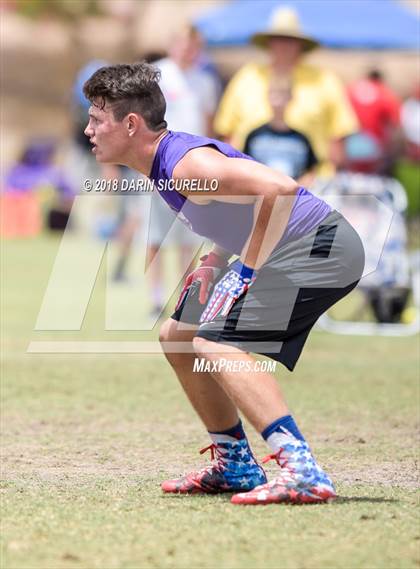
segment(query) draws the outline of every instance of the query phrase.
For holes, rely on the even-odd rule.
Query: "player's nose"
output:
[[[88,123],[84,131],[84,133],[87,137],[91,137],[93,133],[93,129],[91,128],[90,123]]]

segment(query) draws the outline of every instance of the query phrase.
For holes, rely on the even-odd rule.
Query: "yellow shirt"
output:
[[[333,173],[332,165],[328,161],[330,141],[350,135],[357,130],[358,124],[341,82],[335,74],[307,64],[301,63],[294,67],[292,75],[293,97],[286,109],[285,120],[289,127],[301,132],[307,136],[320,163],[318,174],[329,175]],[[233,77],[227,87],[216,115],[214,127],[217,133],[230,139],[233,146],[242,149],[247,135],[254,129],[269,121],[273,117],[268,98],[268,89],[271,73],[270,66],[251,63],[241,68]]]

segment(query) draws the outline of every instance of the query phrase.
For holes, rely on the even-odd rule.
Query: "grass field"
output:
[[[129,354],[55,354],[26,354],[29,341],[41,338],[94,338],[103,320],[103,292],[95,293],[81,334],[33,332],[34,325],[59,243],[58,239],[44,237],[31,241],[13,241],[3,246],[2,319],[2,542],[1,566],[10,569],[102,568],[199,568],[390,569],[419,567],[420,535],[417,505],[418,419],[418,338],[371,338],[341,337],[314,332],[295,373],[291,374],[279,366],[277,373],[292,408],[319,461],[335,479],[341,497],[333,503],[314,506],[273,506],[250,508],[231,506],[227,496],[199,497],[162,496],[159,481],[204,463],[197,450],[208,444],[206,434],[193,413],[163,357]],[[250,431],[256,456],[267,454],[266,446]],[[97,337],[136,339],[140,334],[111,332]]]

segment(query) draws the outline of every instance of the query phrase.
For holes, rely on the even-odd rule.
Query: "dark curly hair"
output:
[[[88,100],[101,108],[107,103],[111,105],[115,119],[120,122],[128,113],[133,112],[140,114],[149,128],[154,131],[158,131],[168,126],[164,118],[166,110],[166,102],[158,83],[160,78],[160,73],[154,66],[142,61],[134,64],[119,64],[100,68],[86,81],[83,87],[83,91]]]

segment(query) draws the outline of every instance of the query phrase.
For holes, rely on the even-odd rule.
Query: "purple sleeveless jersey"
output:
[[[239,255],[252,229],[254,204],[232,204],[214,201],[206,205],[193,204],[176,190],[164,189],[157,192],[177,214],[179,219],[185,223],[196,233],[209,239],[228,251]],[[170,131],[161,141],[154,159],[150,176],[151,180],[157,185],[160,180],[170,180],[175,166],[189,150],[200,147],[208,146],[216,149],[227,157],[253,160],[252,158],[236,150],[228,144],[210,138],[192,135],[186,133]],[[330,213],[331,209],[325,202],[316,197],[304,188],[299,188],[287,227],[277,247],[289,241],[297,239],[311,231]]]

